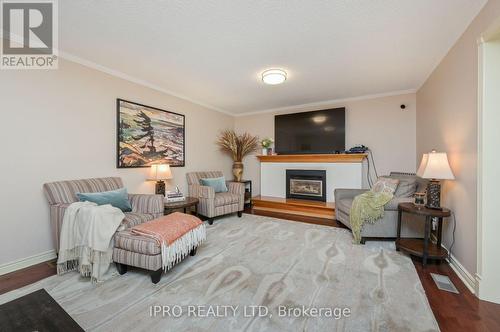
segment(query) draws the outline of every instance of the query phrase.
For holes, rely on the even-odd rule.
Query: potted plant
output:
[[[219,135],[217,143],[222,150],[230,154],[233,160],[233,175],[235,181],[241,181],[243,172],[243,165],[242,161],[244,157],[258,150],[258,138],[247,133],[246,132],[242,134],[238,135],[232,130],[224,130]]]
[[[261,143],[262,149],[262,155],[266,155],[270,154],[270,148],[272,144],[274,141],[270,138],[266,138],[262,139],[260,143]]]

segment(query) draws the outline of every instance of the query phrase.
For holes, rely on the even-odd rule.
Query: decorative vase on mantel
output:
[[[232,170],[234,178],[234,181],[239,182],[241,182],[244,168],[243,164],[244,163],[235,161],[233,164]]]

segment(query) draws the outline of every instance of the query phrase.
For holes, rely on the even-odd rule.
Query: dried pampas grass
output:
[[[232,157],[234,162],[241,162],[244,157],[258,150],[259,143],[258,138],[259,137],[253,136],[246,132],[242,134],[238,135],[232,130],[225,130],[220,133],[218,138],[217,143],[222,150],[228,152]]]

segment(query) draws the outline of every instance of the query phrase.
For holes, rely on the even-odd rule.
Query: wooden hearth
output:
[[[257,211],[265,211],[282,213],[313,217],[329,220],[334,220],[335,203],[331,202],[324,202],[296,199],[291,199],[263,196],[257,196],[252,199],[253,205],[253,209]]]

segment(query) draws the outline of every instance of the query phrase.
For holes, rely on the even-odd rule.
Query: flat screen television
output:
[[[330,109],[281,115],[275,116],[275,152],[279,154],[326,154],[345,150],[345,108],[336,108]]]

